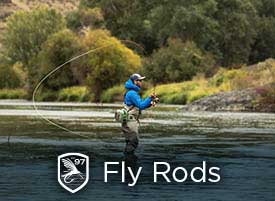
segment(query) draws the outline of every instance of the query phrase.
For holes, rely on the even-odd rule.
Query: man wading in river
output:
[[[142,86],[142,82],[145,78],[138,74],[134,74],[132,75],[131,75],[129,80],[125,83],[125,87],[127,91],[124,96],[124,102],[125,108],[128,112],[128,116],[127,120],[122,122],[122,130],[125,137],[126,143],[125,152],[124,152],[126,155],[133,154],[138,145],[139,141],[138,132],[139,122],[139,118],[141,114],[141,110],[143,110],[150,107],[155,105],[158,101],[158,99],[154,93],[150,96],[148,97],[144,100],[142,100],[138,92],[139,92]]]

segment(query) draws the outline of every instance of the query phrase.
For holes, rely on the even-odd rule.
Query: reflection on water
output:
[[[137,152],[137,165],[144,167],[144,171],[136,187],[129,187],[125,184],[121,184],[120,177],[114,176],[110,183],[103,183],[103,162],[108,161],[124,161],[123,151],[124,141],[118,124],[112,120],[114,105],[101,106],[81,105],[45,105],[42,112],[53,120],[79,133],[86,135],[87,139],[81,138],[62,131],[40,120],[31,109],[28,102],[18,108],[13,104],[6,105],[2,103],[0,111],[0,200],[42,201],[47,200],[140,200],[226,200],[230,201],[247,200],[261,201],[274,200],[275,192],[275,114],[239,113],[180,113],[175,106],[155,109],[145,112],[142,122],[140,147]],[[173,166],[183,166],[187,169],[201,164],[204,159],[212,166],[219,166],[222,170],[222,181],[217,184],[196,184],[189,181],[181,184],[175,183],[152,183],[152,167],[153,161],[167,161]],[[67,152],[79,152],[89,155],[91,159],[90,169],[91,175],[90,181],[86,187],[77,194],[72,195],[59,186],[56,176],[56,159],[58,155]]]

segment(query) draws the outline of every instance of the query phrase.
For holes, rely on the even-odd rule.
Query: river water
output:
[[[113,112],[120,105],[112,104],[78,104],[44,103],[38,104],[40,114],[73,131],[78,134],[69,133],[53,126],[42,120],[32,108],[31,103],[27,102],[15,102],[1,101],[0,106],[0,201],[23,201],[106,200],[190,200],[194,201],[199,200],[220,200],[237,201],[241,200],[258,201],[275,201],[275,114],[251,113],[214,113],[206,112],[186,113],[181,111],[179,106],[161,106],[145,111],[141,122],[140,135],[140,143],[136,155],[138,159],[134,162],[135,167],[143,166],[143,171],[136,185],[130,188],[127,183],[122,183],[120,174],[111,176],[108,183],[104,183],[104,161],[121,161],[125,160],[123,153],[124,143],[119,124],[113,121]],[[90,181],[82,190],[75,194],[71,194],[62,188],[57,181],[57,156],[68,152],[79,152],[90,156]],[[208,167],[215,166],[220,168],[221,181],[217,183],[195,183],[190,180],[180,183],[173,182],[167,183],[163,178],[157,183],[153,183],[153,161],[164,161],[170,164],[171,168],[184,167],[188,170],[196,166],[202,166],[202,161],[206,161]]]

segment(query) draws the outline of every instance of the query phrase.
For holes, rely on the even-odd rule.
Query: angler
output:
[[[139,120],[141,113],[141,111],[146,109],[152,106],[155,106],[159,99],[157,98],[155,93],[153,93],[148,97],[146,99],[142,100],[139,94],[139,92],[142,86],[142,81],[146,78],[138,74],[132,74],[129,80],[125,82],[125,87],[127,91],[124,96],[124,109],[116,111],[116,119],[122,123],[122,130],[125,138],[126,144],[124,153],[126,155],[133,154],[138,146],[139,140],[138,132],[139,124]]]

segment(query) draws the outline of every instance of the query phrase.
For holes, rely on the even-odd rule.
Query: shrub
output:
[[[275,104],[275,82],[273,83],[272,83],[268,85],[258,88],[257,87],[257,92],[260,96],[259,100],[258,100],[260,104],[264,105],[268,105],[271,106],[271,104],[274,108]]]
[[[181,89],[182,83],[173,83],[169,84],[165,84],[156,86],[153,90],[153,88],[146,90],[143,96],[145,98],[149,96],[150,96],[151,93],[155,92],[158,96],[160,98],[160,102],[163,103],[169,103],[170,96],[173,94],[177,94],[179,93]]]
[[[21,83],[21,80],[19,76],[10,65],[4,64],[0,64],[0,89],[7,88],[15,88],[20,87]]]
[[[33,65],[37,67],[40,77],[46,76],[49,72],[70,59],[80,51],[80,45],[76,36],[74,33],[67,29],[64,29],[50,36],[47,41],[43,42],[42,49],[37,56],[33,61]],[[58,71],[51,75],[48,79],[43,82],[43,87],[49,90],[57,91],[62,88],[72,86],[78,84],[73,74],[73,70],[76,71],[78,70],[73,68],[70,62],[64,66]]]
[[[195,85],[195,83],[188,82],[184,82],[182,83],[176,83],[160,85],[156,86],[155,89],[149,89],[145,92],[143,97],[145,98],[149,96],[152,92],[155,92],[158,96],[160,99],[160,103],[171,104],[186,104],[188,96],[188,91],[194,89]]]
[[[170,104],[186,104],[187,102],[187,95],[188,97],[187,93],[186,93],[182,91],[177,94],[171,94],[168,96],[164,97],[163,103]]]
[[[58,99],[59,101],[63,101],[68,102],[68,101],[77,102],[83,102],[92,101],[94,97],[94,95],[89,93],[87,88],[83,86],[75,86],[73,87],[65,88],[59,91],[58,95]]]
[[[202,52],[196,45],[195,43],[191,41],[183,42],[179,39],[172,39],[168,40],[168,46],[160,48],[157,52],[153,53],[152,57],[144,61],[144,68],[145,74],[149,77],[151,77],[154,83],[161,83],[176,82],[190,80],[199,72],[206,72],[211,71],[211,69],[214,65],[214,59],[207,53]]]
[[[1,89],[0,92],[0,99],[26,99],[27,95],[27,94],[26,90],[22,89]]]
[[[81,8],[77,10],[72,11],[67,14],[66,19],[68,27],[73,30],[79,30],[84,27],[99,28],[101,27],[104,21],[104,18],[100,8],[96,7],[94,8]]]
[[[107,30],[91,30],[87,31],[82,41],[83,46],[87,51],[92,49],[97,50],[93,54],[89,54],[83,61],[81,66],[82,68],[82,72],[86,73],[86,78],[85,82],[88,87],[95,95],[95,100],[98,101],[100,100],[100,96],[103,91],[117,84],[124,82],[129,76],[131,74],[138,71],[140,69],[141,63],[140,57],[131,50],[124,45],[117,39],[111,35]]]
[[[221,68],[216,75],[213,76],[209,81],[209,85],[211,86],[223,88],[223,89],[228,88],[227,90],[238,89],[243,89],[248,87],[251,86],[251,82],[249,82],[249,75],[247,71],[243,69],[238,69],[228,70]]]
[[[12,66],[12,68],[13,70],[16,75],[20,81],[20,85],[18,85],[18,87],[22,87],[26,88],[26,87],[28,83],[27,83],[29,78],[25,68],[22,63],[18,62],[16,63]]]
[[[175,83],[159,85],[155,87],[155,92],[159,95],[161,103],[177,104],[181,104],[190,103],[201,98],[212,95],[219,92],[226,91],[236,90],[253,87],[257,87],[257,91],[261,96],[259,103],[266,105],[271,105],[275,103],[275,88],[274,84],[269,83],[275,83],[275,61],[272,59],[270,59],[265,62],[260,63],[254,66],[248,67],[243,67],[240,69],[227,70],[222,68],[210,79],[206,79],[201,76],[197,76],[192,79],[192,81],[188,81],[179,83]],[[154,89],[150,87],[145,93],[144,97],[148,96],[148,95],[154,91]]]
[[[160,98],[160,102],[162,103],[171,104],[183,104],[190,103],[200,98],[219,92],[220,88],[208,86],[208,80],[202,77],[195,77],[192,81],[188,81],[179,83],[166,84],[157,86],[155,89],[155,91]],[[145,97],[152,93],[152,89],[148,89],[150,90],[147,90],[144,96]]]
[[[53,9],[49,9],[48,7],[39,7],[29,11],[20,11],[16,12],[12,15],[7,18],[7,26],[4,33],[3,38],[3,45],[6,55],[12,63],[21,62],[26,68],[28,76],[28,94],[30,98],[33,87],[39,79],[39,68],[36,64],[39,60],[34,60],[39,52],[42,50],[42,44],[53,34],[65,28],[66,25],[65,20],[62,15]]]
[[[249,74],[253,82],[249,82],[252,83],[253,83],[254,86],[262,86],[270,83],[275,82],[275,60],[273,59],[269,59],[264,62],[261,62],[247,69]]]
[[[115,86],[104,91],[103,92],[101,96],[101,102],[113,102],[120,101],[120,102],[124,100],[124,95],[126,91],[123,85],[118,85],[120,86]]]
[[[58,97],[58,93],[59,92],[50,90],[45,89],[38,91],[38,93],[36,95],[35,100],[38,101],[57,101]],[[28,97],[29,99],[29,96]]]
[[[4,33],[3,38],[3,43],[7,54],[14,63],[19,61],[26,65],[28,64],[29,60],[37,54],[41,50],[41,46],[47,39],[50,35],[60,30],[65,28],[65,21],[61,14],[52,9],[45,7],[41,7],[28,11],[20,11],[16,12],[12,15],[7,18],[7,26]]]

